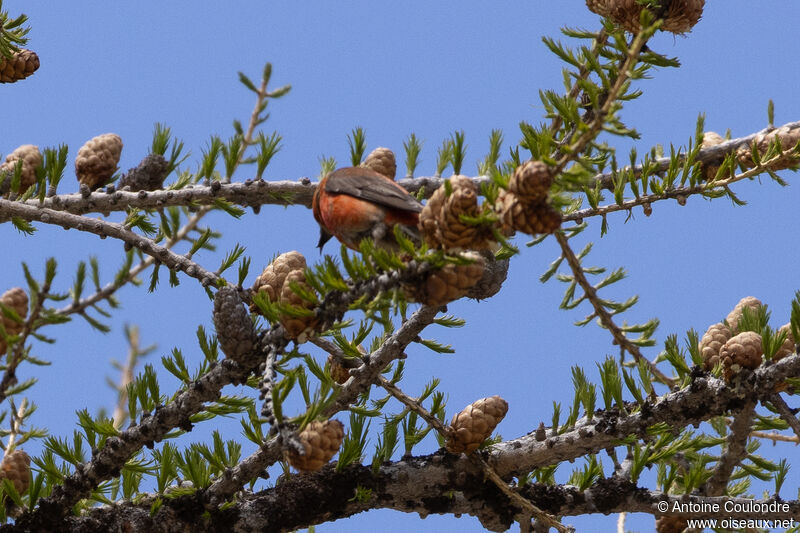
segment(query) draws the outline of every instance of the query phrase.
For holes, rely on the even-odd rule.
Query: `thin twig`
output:
[[[486,461],[477,454],[471,454],[479,463],[487,477],[494,483],[521,509],[529,513],[525,520],[530,524],[530,515],[561,532],[573,531],[566,527],[514,491],[503,481]],[[380,376],[378,383],[395,398],[406,406],[410,410],[416,413],[446,439],[451,438],[453,434],[452,428],[443,424],[440,420],[435,417],[416,400],[408,396],[388,380]]]
[[[482,457],[478,454],[471,454],[471,458],[478,462],[487,478],[488,478],[518,507],[524,512],[532,516],[537,520],[540,521],[562,533],[574,533],[574,528],[562,524],[555,518],[540,509],[535,505],[512,489],[508,485]]]
[[[577,98],[581,91],[579,82],[587,79],[591,71],[585,64],[581,64],[578,75],[574,80],[570,89],[566,95],[567,99],[573,100]],[[605,29],[601,29],[594,39],[590,54],[596,58],[600,50],[605,44],[608,38],[608,34],[606,33]],[[561,114],[556,114],[553,119],[550,125],[550,131],[552,135],[560,128],[563,122],[563,118]]]
[[[109,298],[120,288],[135,279],[138,275],[156,262],[154,257],[148,256],[137,265],[131,268],[125,276],[118,280],[113,281],[91,295],[78,301],[74,301],[68,305],[55,312],[59,315],[67,315],[81,312],[93,305]],[[210,210],[207,206],[199,208],[197,212],[193,214],[174,236],[164,244],[164,248],[171,249],[180,242],[184,241],[190,232],[195,229],[200,221]]]
[[[11,216],[16,216],[28,221],[36,221],[61,226],[65,228],[72,228],[91,233],[104,237],[110,237],[118,239],[140,250],[166,266],[172,270],[179,270],[198,280],[205,286],[213,285],[220,277],[207,270],[184,255],[179,255],[173,252],[169,248],[157,244],[151,239],[138,234],[121,224],[42,208],[37,208],[29,205],[0,198],[0,212],[4,212]]]
[[[655,378],[671,388],[675,386],[675,380],[662,373],[655,364],[642,355],[638,347],[628,339],[624,333],[616,324],[611,315],[602,304],[595,288],[586,278],[579,261],[570,246],[567,238],[562,231],[557,231],[554,235],[562,250],[562,255],[567,261],[573,273],[575,279],[581,287],[603,326],[610,331],[614,339],[620,347],[629,352],[637,362],[644,361],[648,366]]]
[[[795,130],[800,128],[800,121],[792,121],[777,128],[769,127],[743,137],[728,140],[713,146],[701,149],[697,154],[696,161],[705,164],[721,162],[728,154],[734,152],[743,147],[749,149],[753,143],[762,139],[764,135],[777,130]],[[643,169],[642,165],[624,167],[614,172],[600,173],[593,177],[588,186],[591,190],[597,185],[604,189],[613,190],[615,177],[621,173],[630,173],[635,177],[640,176]],[[649,168],[656,174],[666,171],[672,163],[672,157],[662,157],[650,162]],[[679,164],[686,160],[687,154],[678,155]],[[782,143],[783,147],[794,143]]]
[[[800,438],[796,435],[786,435],[778,433],[772,432],[768,433],[759,431],[752,431],[750,434],[751,437],[763,439],[768,440],[775,442],[790,442],[796,444],[800,444]]]
[[[595,139],[605,123],[605,118],[621,94],[625,84],[629,79],[632,70],[639,58],[640,52],[646,41],[643,34],[639,32],[635,37],[627,51],[626,59],[618,71],[617,77],[609,91],[605,101],[588,127],[574,143],[566,149],[565,153],[557,162],[553,170],[554,174],[560,174],[569,162],[573,160],[576,154],[580,154],[590,142]]]
[[[660,201],[672,199],[684,200],[690,196],[707,194],[712,191],[721,190],[734,183],[760,175],[769,170],[770,166],[783,162],[790,158],[796,161],[797,157],[784,152],[762,162],[757,166],[730,177],[707,182],[693,186],[672,188],[660,193],[656,193],[641,195],[635,198],[618,203],[603,205],[596,208],[588,208],[563,215],[563,221],[578,221],[597,216],[604,216],[613,212],[628,211],[637,206],[649,204]]]
[[[27,408],[27,398],[23,398],[19,408],[15,409],[14,402],[11,400],[11,411],[10,430],[7,441],[4,448],[6,452],[14,449],[14,445],[20,432],[24,415]]]
[[[453,430],[449,425],[445,426],[439,419],[434,416],[415,399],[408,396],[398,387],[382,376],[379,376],[378,384],[390,393],[392,396],[405,405],[412,411],[416,413],[447,440],[453,437]]]
[[[46,298],[50,290],[50,283],[48,281],[40,287],[35,299],[35,304],[32,309],[24,324],[18,340],[13,349],[7,361],[6,367],[0,382],[0,403],[4,401],[7,397],[7,392],[9,388],[17,384],[16,371],[17,367],[23,359],[26,351],[25,344],[29,336],[34,332]]]
[[[133,379],[134,374],[140,358],[150,353],[156,348],[154,344],[142,350],[139,343],[139,328],[136,326],[125,326],[125,332],[129,345],[129,349],[127,359],[124,365],[118,365],[121,370],[119,383],[115,387],[118,393],[118,399],[112,417],[114,427],[120,429],[125,421],[129,416],[127,405],[128,399],[128,393],[127,389],[129,384]]]
[[[128,384],[132,381],[138,355],[139,340],[138,329],[135,327],[128,330],[129,351],[126,363],[121,367],[120,379],[117,386],[118,398],[113,414],[113,424],[115,428],[120,429],[125,420],[128,416],[127,403],[128,396],[127,391]]]
[[[786,403],[784,399],[779,394],[775,394],[769,398],[769,401],[776,409],[781,418],[785,421],[794,432],[797,438],[800,438],[800,423],[791,408]]]

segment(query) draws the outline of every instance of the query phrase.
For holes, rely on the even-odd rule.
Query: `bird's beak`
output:
[[[320,236],[319,241],[317,246],[320,250],[320,254],[326,242],[330,240],[333,236],[325,230],[321,225],[320,227]]]

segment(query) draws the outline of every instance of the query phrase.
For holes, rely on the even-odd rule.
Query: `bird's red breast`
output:
[[[388,178],[374,171],[359,167],[349,167],[339,169],[329,174],[321,180],[313,196],[312,207],[314,216],[324,232],[335,237],[350,248],[357,249],[360,241],[366,237],[374,237],[379,245],[391,245],[394,241],[392,227],[397,224],[407,227],[410,232],[415,232],[422,205],[402,187]],[[324,234],[320,241],[320,248],[327,239]]]

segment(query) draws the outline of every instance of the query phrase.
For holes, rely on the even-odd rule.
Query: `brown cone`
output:
[[[439,187],[428,200],[420,213],[419,217],[418,228],[422,235],[425,242],[432,248],[441,248],[442,244],[437,233],[438,223],[445,200],[445,192],[444,187]]]
[[[28,297],[25,291],[21,287],[16,287],[6,291],[0,298],[4,305],[14,310],[23,321],[27,317],[28,309]],[[17,335],[23,330],[23,324],[19,323],[4,315],[0,315],[5,330],[8,335]],[[7,346],[4,340],[0,338],[0,354],[5,353]]]
[[[720,350],[720,358],[723,368],[723,375],[726,381],[731,381],[734,376],[743,368],[754,369],[761,365],[763,352],[761,335],[749,331],[738,334],[727,341]]]
[[[450,425],[453,431],[453,436],[446,443],[446,450],[452,453],[463,453],[468,454],[476,450],[484,440],[491,436],[492,432],[506,414],[508,409],[508,403],[498,395],[481,399],[471,404],[455,416]]]
[[[10,58],[0,56],[0,83],[12,83],[26,78],[34,73],[40,67],[40,62],[37,54],[31,50],[21,49]]]
[[[726,316],[726,322],[734,334],[738,332],[738,324],[743,314],[743,308],[749,308],[752,312],[757,312],[763,304],[757,298],[750,296],[741,299],[730,313]]]
[[[7,176],[13,176],[18,161],[22,161],[22,168],[19,192],[23,192],[36,183],[36,170],[42,166],[43,158],[37,146],[26,144],[19,147],[7,156],[4,163],[0,167],[0,180]]]
[[[527,161],[516,168],[509,182],[508,190],[513,193],[525,203],[535,203],[545,201],[547,197],[554,178],[548,165],[540,161]]]
[[[486,227],[471,225],[460,220],[461,215],[475,217],[480,214],[477,198],[479,193],[477,185],[466,176],[456,175],[449,179],[452,189],[451,194],[445,198],[438,222],[437,235],[444,249],[467,249],[478,250],[487,248],[490,244],[491,234]]]
[[[711,371],[719,362],[719,352],[723,345],[732,337],[732,333],[728,327],[722,323],[718,323],[710,326],[701,339],[698,347],[703,360],[705,369]]]
[[[725,139],[718,134],[712,131],[704,132],[701,148],[709,148],[722,143]],[[715,177],[719,167],[718,165],[704,165],[703,170],[704,176],[706,180],[711,180]]]
[[[461,220],[461,216],[477,217],[481,211],[477,201],[478,195],[478,189],[474,182],[466,176],[456,175],[448,179],[451,191],[447,195],[447,187],[443,186],[436,190],[420,214],[419,228],[427,244],[432,247],[450,250],[478,250],[488,248],[492,241],[491,228],[469,224]]]
[[[343,366],[337,359],[332,356],[334,355],[329,355],[328,358],[329,370],[331,375],[335,382],[340,384],[344,384],[350,377],[348,369]]]
[[[0,464],[0,479],[7,479],[12,482],[16,490],[20,495],[25,493],[29,487],[30,479],[30,458],[26,452],[18,449],[7,453]]]
[[[711,131],[708,131],[703,133],[702,148],[709,148],[717,145],[722,143],[725,139],[715,132]]]
[[[117,169],[123,146],[121,139],[117,134],[107,133],[93,138],[85,143],[79,150],[75,162],[75,169],[77,178],[80,184],[86,184],[90,190],[94,190],[105,185]]]
[[[337,453],[341,445],[344,435],[344,429],[342,423],[337,420],[328,420],[324,422],[312,421],[298,436],[305,452],[303,456],[292,450],[286,451],[286,458],[290,465],[300,471],[306,472],[317,471]]]
[[[395,179],[397,166],[394,154],[390,149],[383,147],[378,147],[371,152],[362,164],[362,166],[375,171],[393,180]]]
[[[473,263],[461,265],[447,264],[440,269],[431,271],[419,285],[405,285],[406,291],[411,299],[430,306],[440,306],[465,296],[469,291],[482,277],[485,265],[485,260],[475,252],[469,252],[461,256],[473,259]]]
[[[611,19],[628,31],[635,33],[640,30],[639,16],[643,6],[635,0],[586,0],[587,7],[592,11],[600,15]],[[688,32],[701,18],[705,0],[665,0],[669,4],[665,13],[659,15],[665,19],[660,29],[678,34]]]
[[[785,340],[779,349],[773,356],[772,360],[777,361],[795,353],[796,347],[796,342],[791,331],[791,325],[788,323],[780,327],[777,334],[779,334],[785,331],[787,335]]]
[[[291,288],[291,284],[293,283],[307,291],[313,291],[311,287],[306,282],[304,270],[292,270],[286,277],[280,295],[280,302],[286,304],[306,309],[313,309],[313,304],[305,300]],[[281,323],[286,330],[288,337],[301,343],[305,341],[309,332],[317,323],[317,318],[313,316],[305,316],[295,317],[287,314],[281,317]]]
[[[507,235],[511,235],[515,230],[531,235],[554,233],[560,226],[562,218],[560,212],[547,203],[524,203],[516,194],[501,189],[496,202],[495,208],[499,215],[503,232]]]
[[[263,291],[267,293],[271,302],[278,302],[284,282],[290,271],[306,269],[306,261],[303,255],[296,251],[291,251],[280,255],[269,264],[256,279],[252,289],[255,292]],[[256,305],[251,305],[251,311],[258,312]]]

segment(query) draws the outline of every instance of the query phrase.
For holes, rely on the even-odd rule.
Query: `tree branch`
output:
[[[714,469],[712,476],[706,483],[702,493],[708,496],[719,496],[723,494],[734,469],[747,454],[746,447],[755,413],[756,401],[749,400],[744,404],[739,412],[735,415],[727,441],[725,449]]]
[[[198,279],[205,286],[210,285],[220,279],[217,275],[209,271],[185,256],[174,253],[167,247],[156,244],[153,240],[138,234],[120,224],[76,215],[45,208],[40,208],[24,203],[14,202],[0,198],[0,213],[13,217],[19,217],[29,221],[37,221],[49,224],[59,225],[67,229],[75,229],[95,234],[102,238],[109,237],[118,239],[152,257],[172,270],[181,270],[191,277]]]
[[[637,362],[644,360],[654,377],[671,388],[675,386],[675,380],[662,373],[656,365],[642,355],[638,347],[630,341],[624,333],[616,324],[611,315],[601,303],[594,286],[587,280],[579,261],[569,244],[568,240],[562,231],[556,231],[554,235],[561,248],[563,257],[567,260],[575,280],[580,285],[601,323],[612,335],[616,343],[631,354]]]

